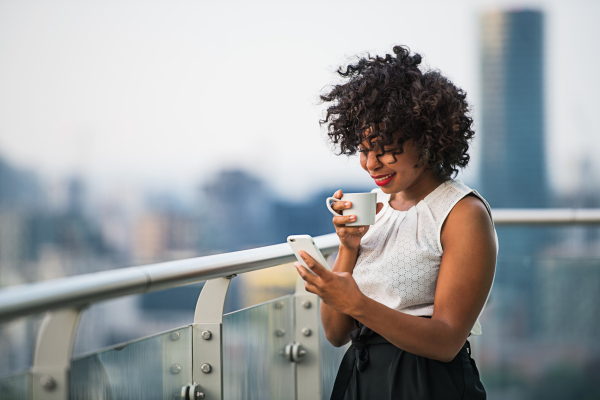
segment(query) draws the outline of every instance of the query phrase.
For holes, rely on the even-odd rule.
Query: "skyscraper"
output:
[[[483,149],[481,169],[481,191],[493,208],[510,207],[516,208],[543,207],[549,205],[545,158],[544,123],[544,83],[543,14],[535,10],[485,13],[480,20],[481,82],[482,91],[481,106]]]
[[[481,89],[481,118],[482,160],[480,174],[480,191],[493,208],[534,208],[545,207],[550,204],[545,154],[544,121],[544,51],[543,14],[537,11],[522,10],[485,13],[480,20]],[[500,257],[509,257],[535,254],[548,239],[546,232],[533,232],[528,228],[503,228],[498,230],[500,242]]]
[[[550,202],[546,171],[544,127],[544,53],[543,14],[536,11],[504,11],[483,14],[480,21],[481,89],[481,115],[482,159],[480,174],[480,190],[492,208],[538,208],[548,206]],[[511,309],[518,304],[523,315],[524,322],[520,323],[514,318],[508,321],[501,321],[500,325],[513,325],[513,338],[526,337],[534,332],[536,325],[536,270],[534,261],[549,238],[547,230],[524,227],[501,227],[497,229],[499,240],[499,252],[495,282],[496,304],[505,309]]]

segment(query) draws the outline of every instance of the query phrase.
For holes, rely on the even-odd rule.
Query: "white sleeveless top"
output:
[[[458,180],[448,180],[439,186],[416,205],[406,211],[395,210],[389,204],[390,194],[385,194],[379,189],[373,189],[377,194],[377,202],[383,203],[383,209],[377,214],[375,223],[362,239],[357,260],[353,272],[353,276],[360,289],[366,296],[391,308],[414,316],[431,316],[433,312],[435,291],[440,264],[443,251],[441,243],[441,227],[456,203],[469,194],[473,194],[482,200],[491,216],[490,206],[476,191],[471,189]],[[471,335],[481,335],[481,327],[478,319],[471,331]]]

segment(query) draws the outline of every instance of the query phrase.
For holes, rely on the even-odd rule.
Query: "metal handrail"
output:
[[[286,243],[241,251],[156,264],[118,269],[81,275],[8,288],[0,291],[0,322],[41,312],[66,307],[76,307],[108,299],[160,290],[216,278],[258,270],[294,261],[295,257]],[[495,225],[534,224],[587,224],[600,223],[600,209],[493,209],[492,213]],[[315,237],[315,242],[325,255],[336,252],[339,245],[339,238],[334,234]]]
[[[0,322],[49,310],[67,307],[76,307],[108,299],[160,290],[207,280],[266,268],[294,261],[296,259],[287,243],[241,251],[141,266],[124,268],[57,279],[50,281],[22,285],[0,290]],[[337,251],[339,246],[339,240],[336,233],[314,237],[316,244],[326,256]]]
[[[595,224],[600,223],[600,209],[553,209],[492,209],[492,215],[496,225],[539,224]]]

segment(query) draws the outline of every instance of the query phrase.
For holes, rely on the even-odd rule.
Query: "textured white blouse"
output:
[[[389,204],[390,195],[384,193],[379,189],[373,189],[377,194],[377,202],[383,203],[383,208],[377,215],[375,223],[362,239],[353,275],[361,291],[367,296],[393,309],[415,316],[431,316],[433,312],[436,284],[443,251],[440,238],[442,225],[452,209],[461,199],[470,194],[476,195],[485,205],[491,217],[490,206],[475,190],[471,189],[458,180],[448,180],[439,186],[416,205],[406,211],[395,210]],[[471,335],[481,335],[481,327],[478,319],[471,331]]]

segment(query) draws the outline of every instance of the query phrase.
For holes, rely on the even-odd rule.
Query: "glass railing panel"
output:
[[[192,330],[191,325],[123,344],[73,359],[71,371],[71,399],[100,400],[112,400],[125,399],[129,400],[172,399],[180,395],[182,387],[190,383],[192,378]]]
[[[329,400],[332,392],[334,382],[342,359],[349,345],[343,346],[339,348],[334,347],[327,339],[322,324],[319,322],[319,340],[321,360],[320,370],[321,374],[322,396],[322,400]]]
[[[280,400],[295,399],[295,385],[294,364],[283,357],[284,350],[286,345],[293,342],[293,296],[287,296],[275,300],[225,315],[223,321],[223,344],[224,400]]]
[[[35,348],[36,340],[44,315],[40,314],[24,318],[20,318],[1,324],[0,325],[0,399],[11,399],[26,400],[30,398],[31,383],[29,375],[26,371],[30,369],[32,365]]]
[[[5,400],[26,400],[30,399],[30,377],[28,372],[23,372],[0,378],[0,399]]]
[[[489,399],[535,399],[600,398],[600,384],[596,378],[600,361],[600,258],[564,257],[545,257],[499,257],[495,283],[487,306],[481,319],[483,334],[475,339],[474,352]]]
[[[150,336],[192,323],[196,304],[200,290],[199,285],[188,285],[172,289],[149,293],[142,295],[128,296],[92,304],[83,311],[78,328],[73,351],[74,357],[94,352],[98,349],[106,348]]]
[[[25,318],[21,318],[0,324],[0,377],[5,376],[11,376],[18,372],[28,370],[32,365],[35,348],[36,340],[44,315],[40,314]]]

